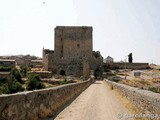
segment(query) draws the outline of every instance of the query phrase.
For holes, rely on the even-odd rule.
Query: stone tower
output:
[[[88,69],[96,69],[97,66],[100,66],[103,61],[104,60],[96,58],[93,56],[93,52],[92,33],[92,27],[88,26],[57,26],[55,29],[55,36],[54,52],[53,50],[43,49],[43,66],[45,70],[53,71],[53,73],[57,73],[62,70],[65,71],[66,75],[75,75],[82,76],[83,74],[86,79],[89,75],[90,70]],[[84,59],[85,58],[88,62],[85,62]]]
[[[75,27],[68,26],[68,27],[59,26],[55,28],[55,57],[65,59],[82,59],[84,57],[91,58],[92,56],[92,27],[88,27],[84,26],[80,27],[75,26]]]

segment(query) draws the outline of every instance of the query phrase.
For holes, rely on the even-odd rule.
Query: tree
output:
[[[45,88],[45,86],[42,82],[39,76],[37,75],[32,75],[30,76],[29,77],[27,83],[27,89],[30,90],[40,89]]]
[[[19,80],[21,80],[21,77],[19,77],[19,75],[15,71],[14,72],[12,71],[8,79],[8,81],[7,81],[8,91],[9,91],[9,93],[15,93],[20,91],[23,91],[25,89],[22,87],[22,85]],[[16,76],[18,79],[16,79]],[[20,79],[18,80],[18,79]],[[15,73],[14,73],[15,72]],[[18,77],[17,76],[18,76]]]
[[[100,51],[93,51],[93,55],[96,59],[100,59],[102,57]]]
[[[129,63],[132,63],[133,62],[132,53],[129,53],[128,58]]]
[[[29,67],[27,67],[23,65],[20,66],[20,71],[25,78],[27,76],[27,72],[31,70],[31,68]]]
[[[7,94],[14,93],[21,91],[25,90],[24,89],[21,83],[22,83],[21,75],[20,74],[18,70],[19,69],[14,68],[13,67],[10,73],[10,74],[6,80],[0,80],[2,81],[0,85],[0,94],[5,94],[3,93]]]
[[[21,83],[23,82],[21,78],[22,78],[20,74],[20,73],[17,68],[13,68],[11,71],[11,75],[13,75],[16,80]]]

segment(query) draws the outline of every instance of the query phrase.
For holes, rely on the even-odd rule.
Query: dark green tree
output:
[[[22,86],[21,82],[22,82],[20,73],[19,73],[18,69],[14,68],[12,68],[12,69],[9,76],[5,80],[1,80],[0,89],[0,94],[6,94],[15,93],[21,91],[25,90],[24,89]]]
[[[27,76],[27,72],[31,70],[31,68],[23,65],[20,66],[20,71],[23,75],[25,78]]]
[[[129,53],[128,58],[129,63],[132,63],[133,62],[132,53]]]
[[[27,89],[30,90],[40,89],[45,88],[45,86],[42,82],[39,76],[37,75],[30,75],[27,81]]]
[[[97,59],[101,57],[100,51],[93,51],[93,56]]]
[[[11,75],[13,75],[16,80],[21,83],[22,83],[22,79],[20,78],[22,78],[18,69],[17,68],[13,68],[11,71]]]
[[[15,93],[21,91],[25,90],[24,89],[22,86],[22,85],[16,78],[16,76],[14,76],[18,74],[12,72],[11,73],[8,79],[7,84],[9,92],[10,93]],[[18,77],[17,78],[19,78],[19,74]]]

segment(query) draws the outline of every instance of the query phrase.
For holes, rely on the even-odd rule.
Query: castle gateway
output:
[[[84,67],[83,63],[87,60],[89,64],[90,68],[94,70],[96,67],[103,63],[103,59],[102,57],[98,58],[99,57],[95,58],[93,54],[92,32],[92,27],[84,26],[57,26],[55,29],[55,42],[54,46],[55,50],[53,51],[54,50],[43,49],[43,65],[45,70],[52,71],[55,73],[57,73],[61,71],[61,70],[65,71],[66,75],[82,75],[83,73],[83,67]]]

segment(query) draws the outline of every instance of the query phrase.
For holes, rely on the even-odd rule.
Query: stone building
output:
[[[15,61],[16,60],[6,59],[0,59],[0,66],[3,67],[15,67],[16,66]]]
[[[89,63],[90,69],[97,69],[95,68],[103,64],[103,59],[100,55],[100,57],[94,57],[93,52],[92,30],[92,27],[82,26],[57,26],[55,29],[55,36],[54,51],[52,50],[47,49],[43,49],[43,66],[45,70],[52,71],[56,73],[61,71],[62,69],[68,75],[82,75],[83,73],[83,67],[84,67],[83,63],[83,59],[90,61],[85,63]]]
[[[42,68],[42,60],[40,59],[38,60],[31,60],[31,64],[32,68]]]
[[[108,56],[108,57],[104,59],[104,63],[113,63],[114,61],[114,59],[112,57]]]

